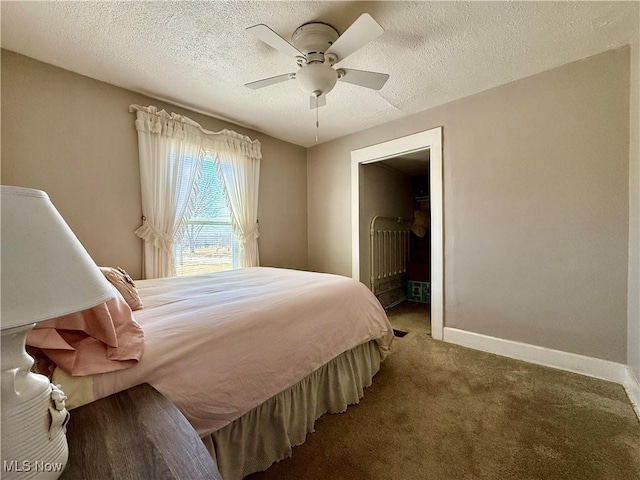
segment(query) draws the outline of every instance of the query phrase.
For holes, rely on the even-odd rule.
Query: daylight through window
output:
[[[181,229],[174,245],[174,259],[177,276],[198,274],[229,270],[238,267],[238,246],[231,222],[231,217],[213,159],[207,156],[203,162],[198,187],[191,214]]]

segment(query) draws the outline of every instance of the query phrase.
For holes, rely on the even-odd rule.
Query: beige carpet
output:
[[[405,303],[391,310],[388,315],[394,327],[409,331],[408,336],[394,339],[394,352],[383,364],[360,404],[351,406],[345,414],[326,415],[317,421],[315,433],[308,435],[306,443],[295,448],[292,457],[273,465],[269,470],[247,477],[252,480],[267,479],[339,479],[352,480],[475,479],[516,480],[535,479],[640,480],[640,425],[621,385],[513,360],[433,340],[429,335],[428,317],[424,305]]]

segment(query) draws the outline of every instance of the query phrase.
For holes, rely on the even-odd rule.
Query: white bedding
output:
[[[53,382],[62,383],[63,390],[71,394],[79,387],[73,383],[92,382],[92,398],[98,399],[144,382],[149,383],[178,406],[201,436],[216,431],[283,390],[293,385],[341,353],[371,340],[376,340],[383,359],[389,351],[394,334],[380,303],[363,284],[349,278],[333,275],[272,268],[257,267],[197,276],[137,281],[145,309],[133,313],[145,334],[145,351],[139,363],[130,369],[87,377],[54,376]]]

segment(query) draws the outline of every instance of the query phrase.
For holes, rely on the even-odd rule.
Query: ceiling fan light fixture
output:
[[[350,84],[375,90],[380,90],[389,78],[388,74],[344,68],[335,69],[333,65],[338,65],[347,57],[382,34],[385,30],[367,13],[363,13],[341,34],[329,24],[315,21],[303,24],[295,30],[290,43],[264,24],[255,25],[246,29],[251,35],[296,61],[299,68],[296,73],[275,76],[245,84],[247,88],[258,89],[296,78],[300,89],[309,97],[310,108],[316,110],[326,104],[326,95],[331,92],[339,80]]]
[[[300,68],[296,74],[296,78],[302,91],[309,96],[314,96],[314,92],[320,92],[320,95],[325,95],[333,89],[338,79],[338,73],[330,66],[326,64],[307,64]]]

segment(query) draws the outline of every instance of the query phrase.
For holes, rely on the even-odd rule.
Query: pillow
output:
[[[124,269],[119,267],[115,268],[111,267],[99,267],[102,272],[110,283],[112,283],[128,304],[132,311],[138,310],[144,308],[134,282]]]
[[[72,376],[94,375],[133,367],[141,358],[144,348],[144,333],[133,317],[131,309],[121,295],[116,295],[107,302],[88,309],[39,323],[28,333],[26,342],[31,351],[38,349],[56,365]]]

